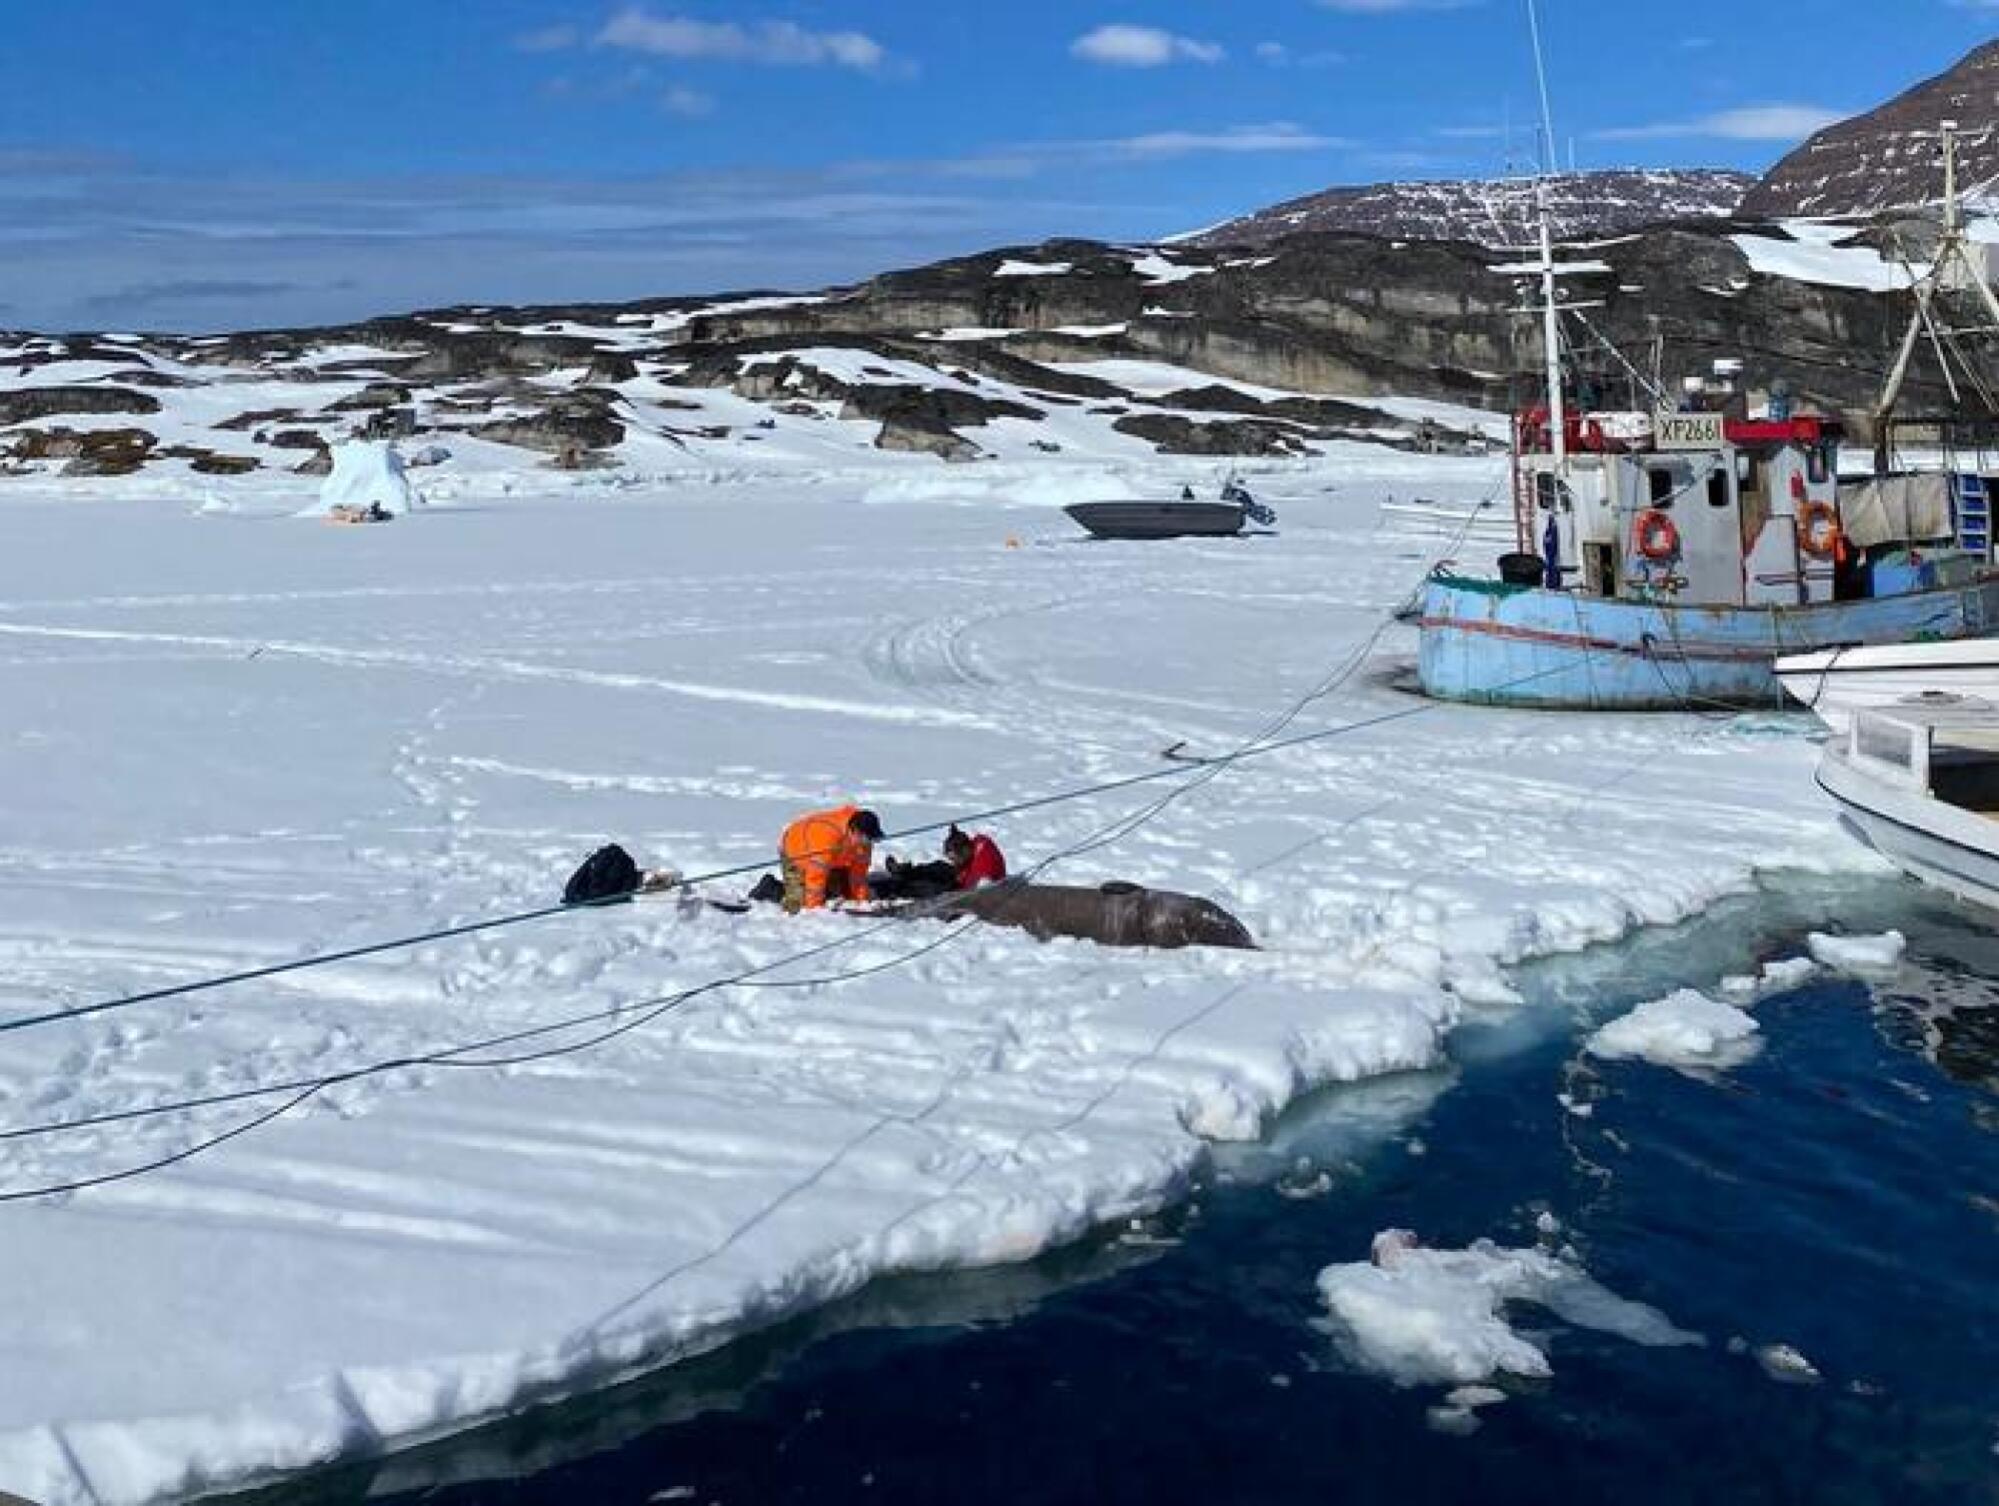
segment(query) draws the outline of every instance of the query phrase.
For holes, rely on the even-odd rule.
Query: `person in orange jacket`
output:
[[[848,805],[800,816],[784,829],[779,850],[784,889],[783,906],[788,913],[823,907],[830,898],[866,902],[871,898],[868,880],[874,844],[883,839],[883,829],[874,811]]]

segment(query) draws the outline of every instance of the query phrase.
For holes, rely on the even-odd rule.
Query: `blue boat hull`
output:
[[[1781,706],[1786,697],[1771,668],[1776,657],[1842,646],[1983,636],[1999,629],[1999,580],[1893,596],[1798,607],[1675,606],[1609,599],[1442,575],[1427,583],[1420,613],[1419,675],[1424,693],[1448,700],[1526,707],[1608,710],[1682,709],[1712,705]]]

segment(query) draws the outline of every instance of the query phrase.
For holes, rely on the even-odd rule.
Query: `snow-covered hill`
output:
[[[324,473],[331,445],[351,436],[398,440],[415,466],[442,465],[452,472],[545,468],[635,476],[989,460],[1026,456],[1133,461],[1164,455],[1292,456],[1344,437],[1430,450],[1481,445],[1486,415],[1440,404],[1416,417],[1376,400],[1336,401],[1290,386],[1218,377],[1127,338],[1139,321],[1179,336],[1188,282],[1232,274],[1238,266],[1198,254],[1089,247],[1090,265],[988,258],[974,303],[952,293],[910,294],[908,279],[818,295],[681,300],[616,308],[456,309],[341,328],[188,338],[125,335],[0,337],[0,477],[229,477],[261,472]],[[1103,318],[1106,301],[1131,309],[1127,319]]]
[[[331,444],[354,435],[398,440],[411,464],[447,476],[556,469],[625,479],[1060,458],[1066,463],[1304,456],[1351,438],[1407,450],[1477,450],[1514,397],[1512,375],[1538,364],[1536,326],[1517,317],[1520,293],[1503,257],[1459,243],[1300,233],[1264,249],[1112,246],[1071,240],[997,250],[818,293],[661,300],[621,306],[445,309],[334,328],[206,336],[0,335],[0,490],[12,479],[129,477],[148,484],[325,470]],[[1803,400],[1835,413],[1864,413],[1905,322],[1900,282],[1863,246],[1843,258],[1787,253],[1794,233],[1780,226],[1653,230],[1594,246],[1593,323],[1611,342],[1640,351],[1668,327],[1670,378],[1725,355],[1744,358],[1751,386],[1783,378]]]
[[[1943,191],[1936,133],[1941,122],[1952,119],[1963,129],[1962,186],[1975,197],[1991,198],[1999,177],[1999,40],[1981,45],[1943,74],[1919,84],[1881,106],[1822,130],[1776,164],[1743,200],[1743,213],[1760,217],[1855,215],[1916,208],[1937,202]]]
[[[1187,237],[1190,245],[1258,247],[1300,232],[1356,233],[1406,240],[1464,241],[1497,249],[1532,245],[1539,230],[1535,185],[1526,179],[1413,181],[1335,188],[1272,206]],[[1706,168],[1609,171],[1556,175],[1546,187],[1557,235],[1570,240],[1597,239],[1661,225],[1723,220],[1732,215],[1755,180],[1748,174]]]

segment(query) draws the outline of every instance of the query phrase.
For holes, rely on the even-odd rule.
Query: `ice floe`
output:
[[[1906,938],[1898,930],[1872,936],[1851,936],[1814,932],[1808,936],[1808,946],[1813,958],[1823,965],[1836,971],[1861,974],[1889,972],[1897,967],[1906,948]]]
[[[1661,999],[1648,1001],[1596,1030],[1585,1042],[1587,1053],[1605,1060],[1639,1059],[1680,1070],[1736,1066],[1754,1054],[1759,1043],[1757,1022],[1745,1011],[1685,988]]]
[[[1705,1340],[1676,1326],[1655,1308],[1620,1298],[1592,1279],[1578,1264],[1537,1250],[1504,1248],[1483,1239],[1462,1250],[1427,1249],[1409,1231],[1387,1230],[1375,1235],[1370,1261],[1329,1266],[1320,1272],[1317,1285],[1344,1351],[1359,1365],[1404,1386],[1480,1387],[1499,1375],[1538,1380],[1553,1374],[1547,1350],[1512,1327],[1506,1310],[1515,1303],[1542,1308],[1574,1327],[1606,1332],[1645,1346],[1695,1345]],[[1446,1403],[1463,1411],[1496,1399],[1483,1388]]]

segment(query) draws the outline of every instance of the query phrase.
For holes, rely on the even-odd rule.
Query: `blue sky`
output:
[[[9,7],[9,83],[0,111],[0,327],[213,329],[335,320],[447,303],[615,299],[739,288],[818,286],[936,257],[1060,234],[1131,240],[1170,234],[1335,183],[1497,173],[1529,162],[1537,109],[1523,0],[1020,0],[997,6],[922,0],[117,0],[21,1]],[[1999,0],[1818,0],[1752,24],[1742,0],[1541,0],[1560,154],[1581,164],[1765,166],[1821,123],[1880,102],[1999,34]]]

